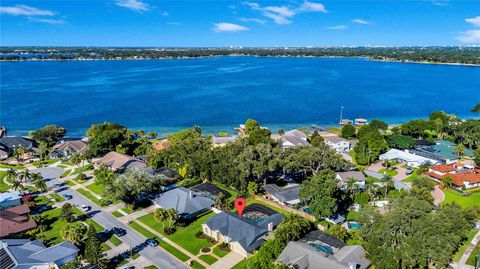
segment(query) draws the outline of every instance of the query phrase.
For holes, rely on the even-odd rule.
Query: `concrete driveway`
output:
[[[227,269],[231,268],[244,259],[245,258],[241,255],[233,251],[232,251],[220,259],[218,260],[209,267],[207,268],[212,269]]]
[[[140,245],[145,242],[144,237],[131,229],[129,226],[122,223],[112,215],[101,208],[71,188],[61,187],[57,193],[61,195],[68,194],[74,196],[68,202],[76,206],[83,205],[91,206],[91,210],[86,214],[98,223],[105,228],[109,228],[118,227],[126,230],[127,234],[119,238],[130,248]],[[188,268],[185,264],[178,260],[162,249],[158,247],[154,247],[146,246],[140,253],[158,267],[161,268]],[[57,178],[64,172],[58,168],[41,168],[30,170],[34,173],[37,169],[46,178],[48,178],[47,185],[50,189],[53,185],[63,183],[63,181]]]

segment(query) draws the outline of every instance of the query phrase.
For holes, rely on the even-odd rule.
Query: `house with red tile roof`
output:
[[[473,188],[480,187],[480,171],[478,168],[470,169],[462,164],[458,163],[453,163],[451,164],[441,164],[429,167],[429,171],[425,173],[431,177],[435,181],[440,183],[448,176],[452,179],[452,183],[459,188],[465,187],[467,189]]]

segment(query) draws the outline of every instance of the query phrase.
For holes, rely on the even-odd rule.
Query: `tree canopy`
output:
[[[31,131],[31,136],[33,140],[40,141],[50,143],[58,141],[58,139],[63,138],[66,132],[66,128],[56,125],[47,125],[32,132]]]
[[[321,170],[320,172],[314,175],[309,179],[302,182],[299,194],[300,200],[307,205],[316,218],[323,218],[332,216],[337,211],[337,202],[339,195],[338,183],[334,172],[330,170]]]
[[[356,131],[355,127],[351,124],[347,124],[343,126],[341,130],[341,137],[348,139],[353,138],[355,137]]]

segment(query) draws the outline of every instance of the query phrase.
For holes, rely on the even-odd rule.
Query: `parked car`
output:
[[[87,212],[91,210],[91,207],[86,205],[81,205],[80,208],[85,212]]]
[[[62,197],[66,200],[70,200],[74,197],[71,195],[67,194],[63,194]]]
[[[406,174],[409,175],[411,175],[413,173],[413,169],[411,168],[407,168],[406,170]]]
[[[120,237],[125,235],[126,234],[126,230],[122,228],[120,228],[116,227],[112,229],[114,234]]]
[[[157,240],[156,240],[152,238],[150,239],[148,239],[146,240],[146,244],[152,247],[154,247],[158,246],[158,244]]]
[[[43,204],[43,205],[38,206],[37,210],[36,211],[36,212],[41,213],[52,209],[53,207],[50,205]]]

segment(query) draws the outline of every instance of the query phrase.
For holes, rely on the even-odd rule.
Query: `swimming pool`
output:
[[[361,228],[359,224],[355,222],[349,222],[348,224],[348,228],[350,229],[354,229],[358,231],[362,230],[361,229]]]
[[[310,243],[310,247],[311,246],[318,250],[330,255],[333,255],[334,253],[332,248],[328,246],[317,243]]]

